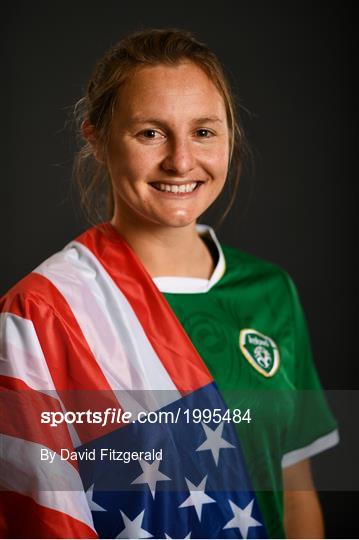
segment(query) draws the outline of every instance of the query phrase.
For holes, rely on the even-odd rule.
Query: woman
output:
[[[336,425],[325,402],[312,361],[305,322],[293,283],[280,268],[220,244],[211,228],[196,224],[199,217],[220,195],[232,166],[237,184],[244,152],[243,128],[236,121],[231,91],[216,56],[188,33],[174,30],[146,30],[123,39],[99,61],[76,112],[86,144],[78,155],[76,168],[85,203],[102,180],[108,181],[109,222],[91,228],[25,278],[2,299],[4,345],[0,372],[12,421],[4,421],[3,523],[4,536],[145,538],[152,537],[322,537],[324,524],[310,473],[309,457],[337,443]],[[52,426],[40,424],[43,412],[100,412],[120,408],[139,421],[99,425],[81,418]],[[140,415],[161,411],[173,416],[166,422],[141,423]],[[145,451],[152,455],[126,463],[119,462],[126,451]],[[23,522],[14,519],[14,508],[22,507]],[[77,460],[64,450],[77,448]]]

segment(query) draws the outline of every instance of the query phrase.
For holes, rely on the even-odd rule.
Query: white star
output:
[[[184,540],[189,539],[191,539],[191,532],[189,532],[185,538],[184,539]],[[167,539],[171,539],[173,538],[166,534],[165,532],[165,538]]]
[[[131,538],[135,539],[146,538],[152,538],[153,536],[147,531],[142,528],[143,517],[145,510],[144,510],[132,521],[120,510],[121,515],[125,525],[125,527],[116,538]]]
[[[222,439],[222,434],[224,425],[224,421],[220,423],[214,431],[202,422],[202,426],[206,434],[207,439],[195,450],[200,451],[209,450],[211,451],[216,464],[218,466],[219,452],[221,448],[234,448],[236,447],[224,439]]]
[[[95,502],[93,500],[93,494],[94,484],[92,484],[86,492],[86,497],[91,511],[106,511],[106,510]]]
[[[181,508],[194,506],[199,520],[201,520],[202,506],[206,504],[217,502],[216,501],[204,493],[205,489],[206,479],[207,481],[207,474],[202,480],[198,486],[196,486],[193,484],[186,478],[187,485],[190,492],[190,496],[178,507]]]
[[[255,527],[263,525],[251,516],[254,500],[253,498],[252,501],[243,509],[235,504],[230,500],[229,501],[234,516],[222,529],[235,528],[239,528],[242,538],[247,539],[248,529],[251,527]]]
[[[132,484],[145,484],[147,483],[151,491],[153,499],[155,498],[156,484],[159,481],[167,481],[171,480],[170,478],[159,471],[160,460],[155,460],[151,463],[140,460],[139,463],[143,471],[136,479],[132,481]]]

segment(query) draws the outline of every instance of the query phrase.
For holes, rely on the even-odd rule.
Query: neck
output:
[[[124,222],[119,219],[115,215],[111,222],[113,226],[130,245],[145,267],[151,277],[170,276],[195,277],[209,279],[213,271],[213,260],[205,244],[199,236],[194,223],[181,227],[164,227],[154,224],[150,226],[147,222],[142,228],[137,221],[133,224],[127,220]]]

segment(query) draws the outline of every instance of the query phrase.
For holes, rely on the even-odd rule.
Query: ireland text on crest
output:
[[[280,358],[278,348],[273,339],[253,329],[242,329],[240,333],[239,342],[242,353],[252,366],[260,373],[266,377],[270,377],[274,375],[278,369],[280,362]]]

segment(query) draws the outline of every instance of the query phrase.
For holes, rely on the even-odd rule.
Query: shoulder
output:
[[[254,283],[272,282],[287,290],[292,281],[286,270],[276,264],[253,255],[242,250],[225,245],[221,245],[225,259],[227,279],[241,281],[251,279]]]
[[[80,268],[79,257],[80,242],[85,235],[89,235],[87,231],[64,246],[64,248],[46,259],[30,273],[18,282],[0,298],[0,312],[7,312],[27,318],[31,318],[31,314],[35,312],[47,310],[54,312],[61,303],[61,298],[59,292],[60,287],[54,285],[61,282],[70,284],[72,286],[76,286],[76,280],[80,281],[80,270],[84,270],[82,261],[81,260],[82,268]]]
[[[258,306],[266,304],[272,306],[273,313],[279,309],[282,313],[284,308],[290,314],[301,309],[300,301],[297,289],[291,277],[285,269],[275,263],[268,261],[236,248],[222,245],[225,262],[225,271],[219,283],[220,287],[236,294],[240,295],[243,301],[250,302],[254,301]]]
[[[13,314],[30,318],[30,314],[34,308],[47,305],[50,305],[47,285],[45,281],[40,275],[33,271],[18,282],[0,298],[0,312],[4,313],[8,312]]]

